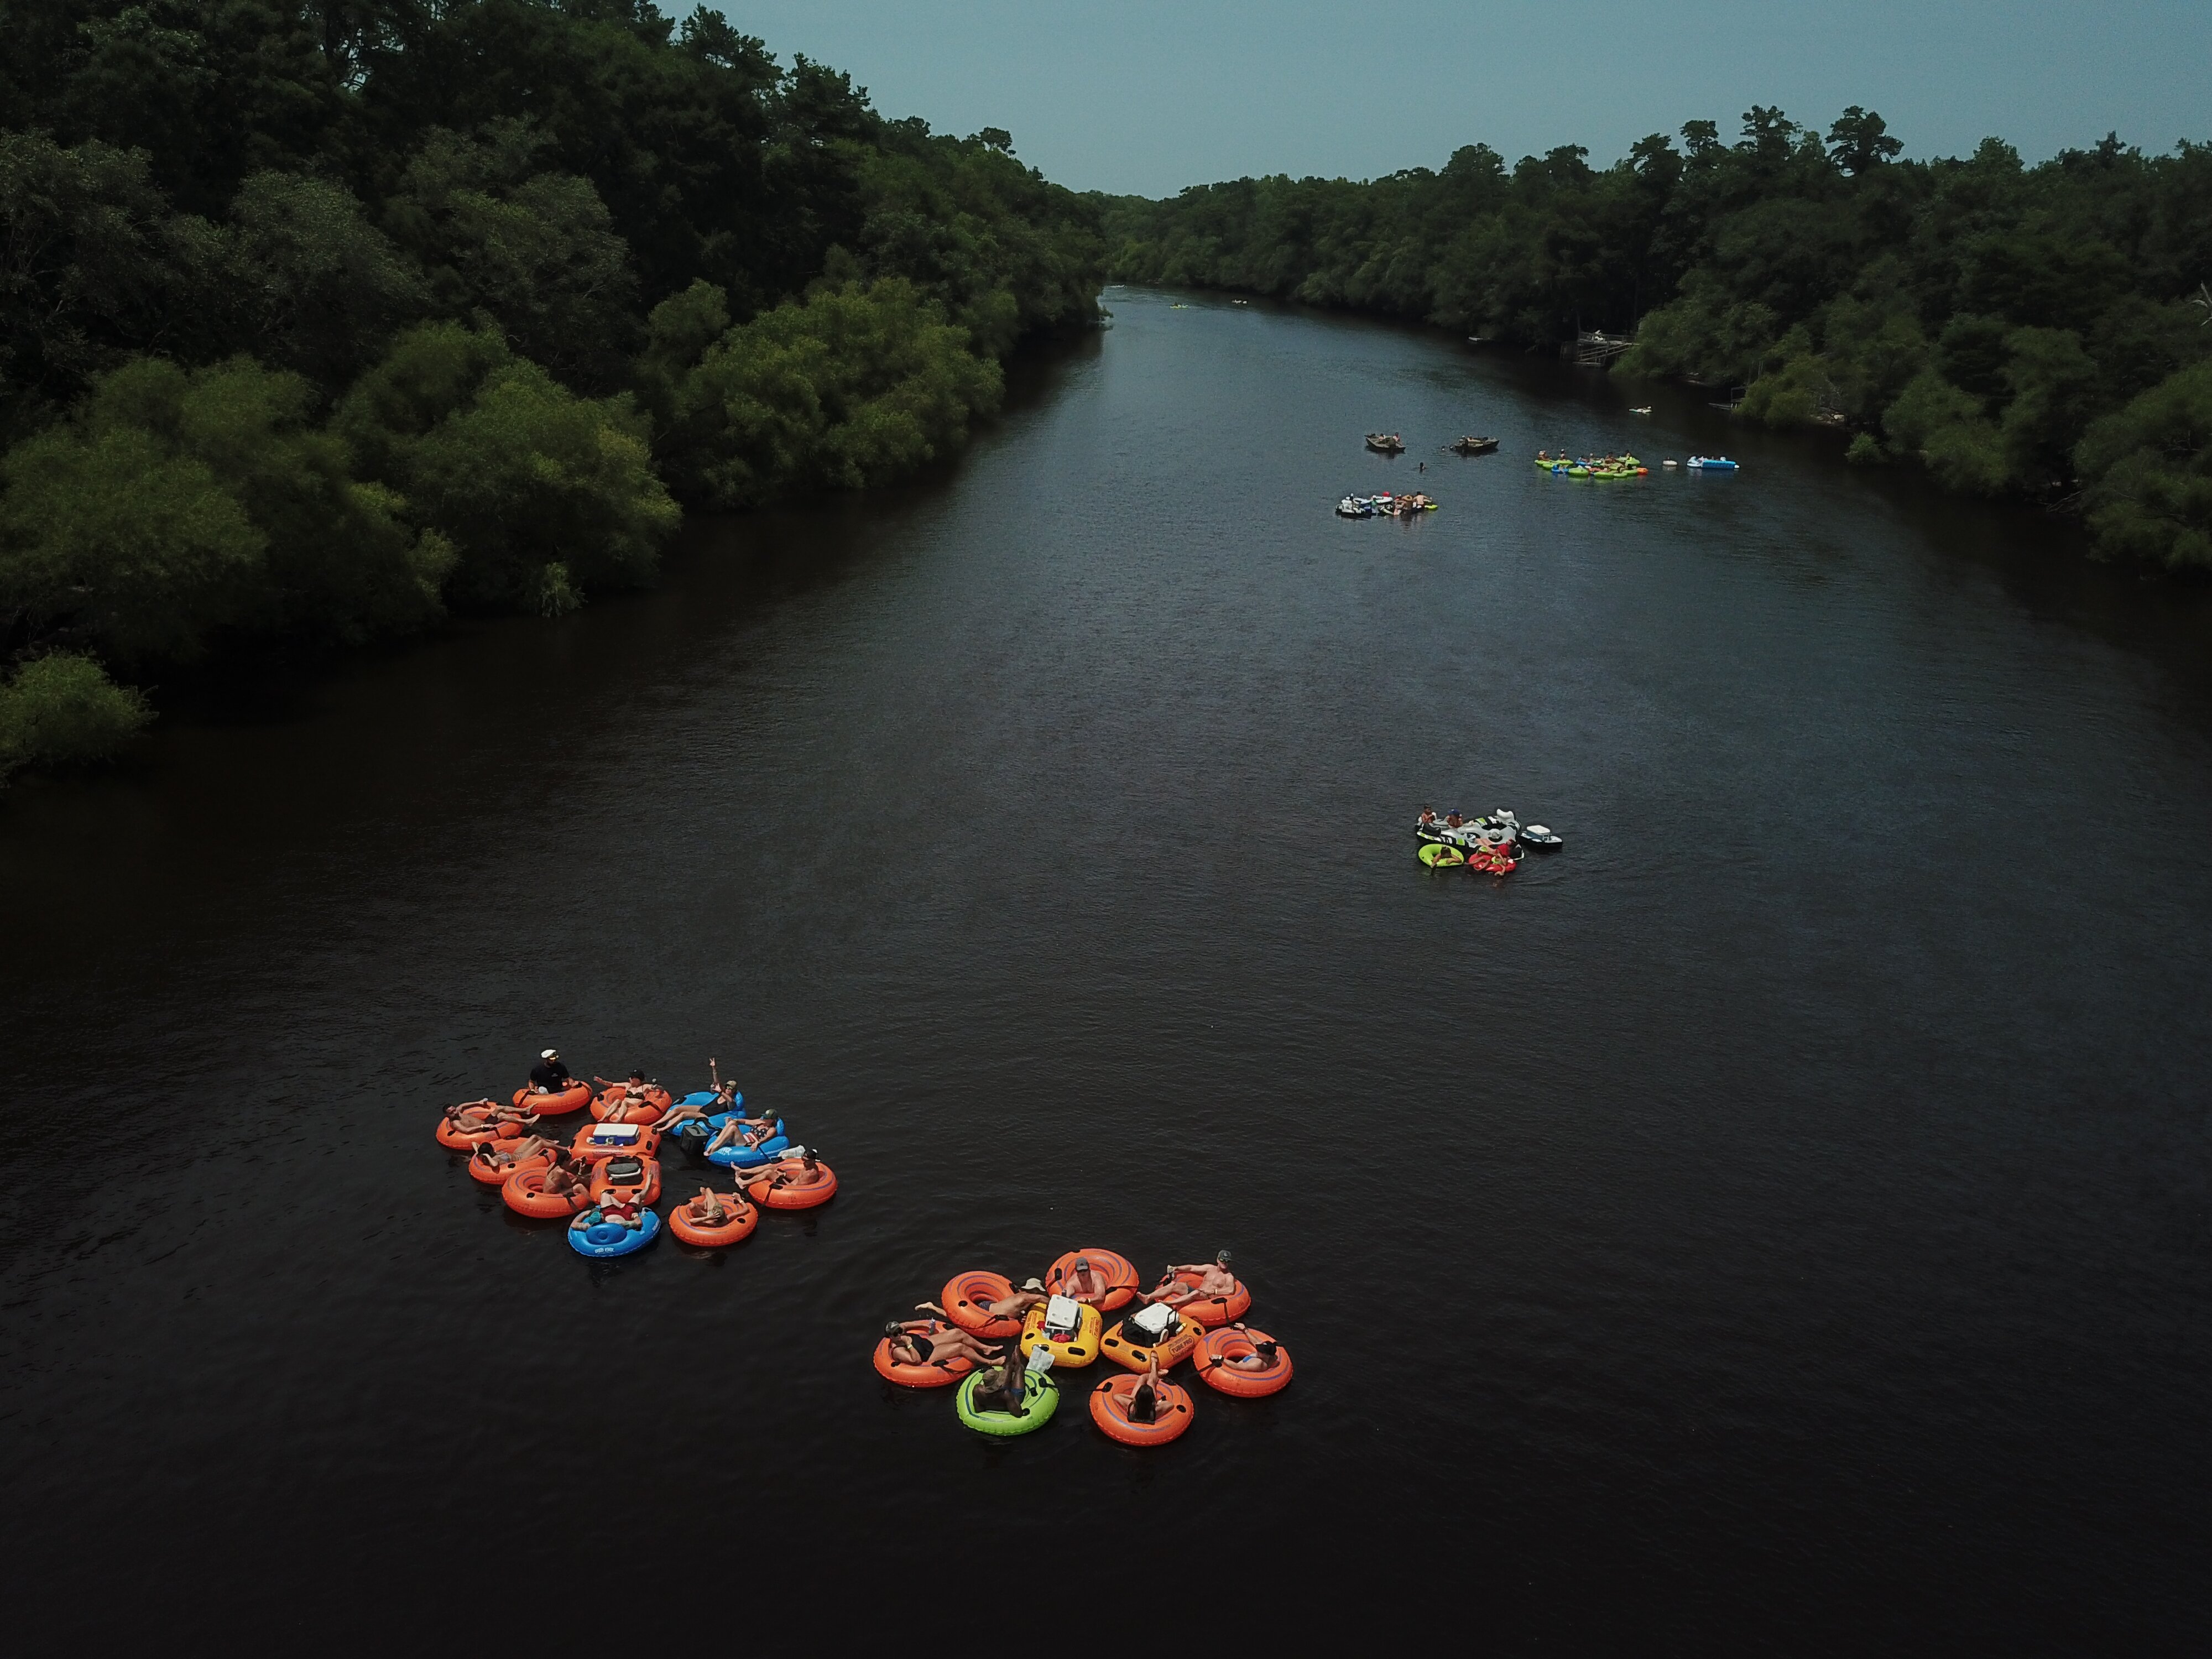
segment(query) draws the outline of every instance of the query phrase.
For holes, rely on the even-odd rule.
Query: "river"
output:
[[[1110,332],[1022,370],[1011,408],[957,467],[915,489],[690,527],[660,587],[557,620],[469,626],[407,655],[354,660],[271,702],[174,716],[123,773],[18,787],[0,802],[0,1048],[19,1100],[5,1209],[5,1556],[56,1628],[137,1638],[251,1622],[456,1619],[512,1606],[510,1572],[615,1618],[625,1589],[769,1592],[999,1630],[1055,1585],[1139,1632],[1138,1586],[1186,1576],[1163,1636],[1198,1640],[1212,1610],[1448,1626],[1470,1645],[1550,1651],[2148,1651],[2201,1631],[2212,1429],[2206,1125],[2212,1065],[2212,611],[2202,595],[2083,562],[2063,526],[1840,466],[1818,441],[1742,433],[1684,392],[1638,417],[1610,381],[1406,330],[1219,299],[1112,289]],[[1199,1391],[1191,1432],[1164,1451],[1117,1449],[1073,1410],[1030,1439],[989,1443],[869,1368],[874,1330],[969,1266],[1027,1274],[1085,1243],[1158,1266],[1231,1249],[1297,1378],[1257,1403]],[[675,1245],[593,1265],[476,1186],[430,1137],[440,1105],[511,1086],[548,1042],[582,1069],[700,1085],[710,1054],[836,1167],[840,1196],[715,1255]],[[1567,842],[1503,881],[1419,866],[1407,827],[1420,805],[1515,809]],[[1741,473],[1591,484],[1537,474],[1528,456],[1559,447],[1735,453]],[[1336,496],[1415,481],[1443,503],[1418,523],[1337,520]],[[1437,448],[1466,429],[1498,434],[1504,453],[1462,462]],[[1361,451],[1375,426],[1407,433],[1402,459]]]

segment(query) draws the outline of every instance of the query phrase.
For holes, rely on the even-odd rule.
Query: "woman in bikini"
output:
[[[964,1358],[977,1365],[996,1363],[1002,1345],[985,1345],[966,1332],[933,1320],[889,1321],[883,1330],[895,1362],[911,1365],[943,1364],[951,1360]]]

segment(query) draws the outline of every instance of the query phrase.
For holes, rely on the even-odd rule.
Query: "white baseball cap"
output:
[[[550,1060],[557,1057],[557,1050],[550,1048],[541,1052],[541,1060]]]

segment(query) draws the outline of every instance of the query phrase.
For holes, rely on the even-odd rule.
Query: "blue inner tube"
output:
[[[711,1091],[701,1091],[691,1092],[681,1097],[678,1103],[684,1106],[702,1107],[714,1103],[717,1096]],[[732,1092],[732,1106],[742,1106],[744,1099],[742,1092]]]
[[[778,1117],[775,1133],[759,1146],[752,1148],[726,1147],[706,1155],[710,1163],[730,1168],[751,1168],[771,1162],[791,1146],[784,1122]],[[708,1127],[701,1143],[702,1146],[719,1133],[734,1114],[725,1112],[706,1119]]]
[[[658,1213],[648,1209],[642,1213],[641,1227],[634,1230],[617,1222],[592,1219],[584,1227],[571,1226],[567,1233],[569,1243],[579,1254],[592,1259],[605,1259],[630,1255],[648,1246],[659,1235],[662,1222]],[[588,1217],[597,1218],[599,1211],[586,1212]]]

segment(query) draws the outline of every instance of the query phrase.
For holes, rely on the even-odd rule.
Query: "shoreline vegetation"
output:
[[[153,715],[133,679],[284,644],[324,649],[424,632],[447,614],[561,613],[598,592],[648,582],[684,507],[731,512],[797,493],[878,487],[955,453],[1002,396],[1002,362],[1024,339],[1097,325],[1103,204],[1047,182],[995,128],[959,139],[879,115],[847,76],[798,57],[788,68],[704,6],[677,24],[645,0],[374,0],[358,7],[31,0],[14,8],[0,73],[0,772],[110,759]]]
[[[1608,168],[1592,168],[1585,146],[1567,145],[1512,165],[1480,143],[1458,149],[1440,173],[1418,167],[1367,182],[1276,176],[1194,186],[1170,199],[1108,198],[1109,276],[1118,281],[1218,289],[1426,321],[1484,340],[1609,359],[1610,373],[1713,387],[1743,417],[1771,427],[1845,430],[1852,463],[1917,465],[1955,491],[2023,497],[2081,516],[2094,552],[2200,574],[2212,567],[2212,145],[2183,142],[2159,156],[2107,139],[2032,167],[1996,137],[1964,159],[1907,161],[1880,115],[1853,106],[1822,133],[1755,105],[1732,143],[1705,119],[1642,139]]]

